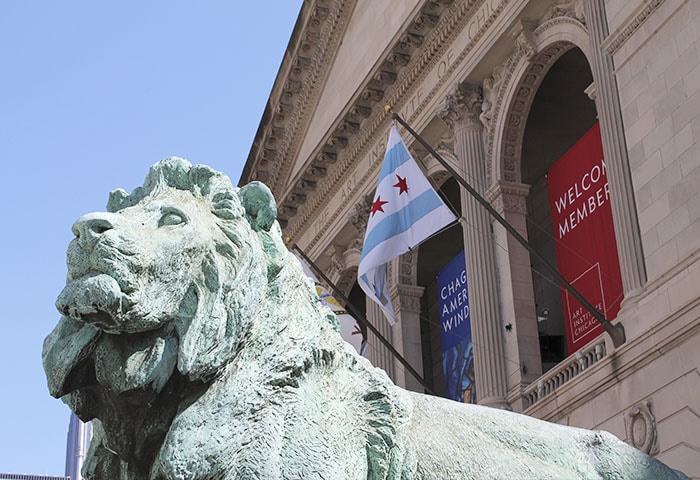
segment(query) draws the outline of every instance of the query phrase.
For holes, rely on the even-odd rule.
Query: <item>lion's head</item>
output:
[[[141,479],[156,465],[164,471],[189,470],[194,461],[208,463],[191,429],[215,431],[223,410],[240,425],[261,421],[263,408],[272,412],[309,393],[300,393],[300,385],[326,384],[325,376],[349,369],[373,386],[370,393],[353,388],[342,395],[358,397],[362,414],[389,421],[396,409],[388,400],[388,378],[376,372],[341,339],[336,318],[319,300],[312,282],[303,272],[298,260],[286,249],[276,217],[276,206],[270,190],[258,181],[236,189],[224,174],[172,157],[152,166],[143,185],[129,194],[122,190],[112,191],[106,212],[83,215],[73,226],[75,238],[68,247],[68,282],[55,303],[63,316],[44,344],[43,359],[51,395],[62,398],[83,421],[97,419],[89,469],[104,469],[94,478],[114,478],[120,461],[128,461],[128,470]],[[258,456],[265,450],[253,440],[229,437],[206,447]],[[387,443],[384,435],[367,445]],[[196,442],[183,452],[179,450],[185,442]],[[285,418],[279,411],[269,418]]]
[[[81,369],[89,356],[94,361],[97,380],[121,392],[150,385],[155,390],[162,388],[174,368],[191,380],[208,380],[232,354],[262,302],[266,286],[274,279],[288,253],[282,242],[272,193],[262,184],[255,182],[239,189],[233,187],[226,176],[206,166],[192,164],[180,158],[168,158],[152,167],[143,185],[129,194],[122,190],[112,191],[106,212],[84,215],[73,224],[75,239],[69,244],[67,284],[55,303],[64,317],[45,342],[44,359],[52,395],[62,396],[78,388],[85,374]],[[114,361],[114,351],[119,351],[119,359],[125,366],[143,362],[147,372],[130,372],[127,367],[121,374],[108,373],[103,364]],[[132,347],[138,338],[150,347]]]

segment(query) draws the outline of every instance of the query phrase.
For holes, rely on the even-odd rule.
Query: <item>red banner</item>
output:
[[[613,223],[606,164],[603,155],[599,124],[597,122],[583,137],[550,168],[547,174],[547,183],[554,230],[556,255],[558,270],[588,301],[602,312],[609,321],[617,316],[623,296],[623,290]],[[591,314],[581,304],[562,288],[563,315],[566,327],[568,354],[572,354],[604,331]]]

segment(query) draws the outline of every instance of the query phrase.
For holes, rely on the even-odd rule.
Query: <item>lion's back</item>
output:
[[[679,479],[676,473],[654,459],[631,447],[607,432],[585,430],[551,423],[511,412],[477,405],[465,404],[420,394],[410,394],[414,403],[412,417],[406,433],[410,445],[415,449],[416,467],[416,478],[425,479],[466,478],[474,479],[515,478],[559,479],[564,478],[618,478],[646,480]]]

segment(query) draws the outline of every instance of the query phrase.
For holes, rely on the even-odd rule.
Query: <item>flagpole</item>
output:
[[[610,336],[615,347],[621,346],[626,340],[624,327],[620,322],[614,325],[594,306],[564,278],[558,270],[552,265],[524,239],[516,229],[509,223],[460,175],[418,134],[398,114],[394,112],[390,106],[386,106],[385,111],[392,114],[392,119],[399,123],[426,149],[475,200],[480,204],[532,255],[540,262],[559,283],[565,289],[592,315]]]
[[[372,332],[380,341],[397,359],[419,382],[429,394],[436,395],[434,391],[429,387],[423,378],[377,329],[376,327],[369,322],[366,318],[349,300],[342,292],[306,254],[301,248],[287,236],[286,242],[291,245],[291,248],[298,253],[307,263],[323,280],[333,291],[335,296],[342,301],[351,312],[357,321],[359,322]]]

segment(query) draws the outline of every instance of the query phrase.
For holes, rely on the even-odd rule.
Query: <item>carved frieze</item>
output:
[[[390,85],[394,83],[396,79],[396,73],[388,70],[382,70],[374,75],[373,78],[374,82],[381,85],[386,84]]]
[[[299,81],[303,85],[301,81],[304,75],[304,72],[308,69],[311,64],[311,59],[299,56],[294,60],[292,69],[290,73],[293,80]]]
[[[345,270],[345,265],[344,260],[342,256],[342,247],[334,245],[330,245],[324,252],[325,256],[330,260],[330,264],[326,269],[326,275],[335,283],[336,283],[342,271]]]
[[[281,215],[288,217],[292,216],[296,214],[296,209],[297,208],[287,203],[284,204],[278,207],[278,214]]]
[[[319,29],[323,21],[328,17],[329,13],[329,9],[319,5],[318,5],[313,8],[309,22],[309,29]]]
[[[380,89],[376,88],[367,88],[363,91],[361,99],[372,102],[377,102],[381,100],[384,96],[384,91]]]
[[[312,5],[303,7],[300,16],[300,22],[306,22],[301,27],[297,27],[298,35],[293,38],[287,53],[291,60],[282,64],[281,74],[287,77],[278,79],[279,83],[274,87],[270,97],[270,118],[267,124],[284,130],[282,135],[276,135],[268,130],[260,137],[256,138],[256,143],[262,145],[275,146],[277,158],[290,159],[295,155],[290,149],[296,149],[300,145],[296,137],[302,133],[304,123],[310,121],[307,115],[308,105],[315,104],[320,91],[317,79],[325,76],[331,64],[330,60],[335,53],[338,43],[342,38],[341,32],[350,15],[352,0],[316,0]],[[277,161],[267,164],[264,169],[260,167],[261,153],[253,151],[248,161],[253,177],[264,178],[282,204],[286,202],[282,197],[284,185],[280,183],[286,181],[288,172],[293,166],[289,161]],[[281,221],[286,222],[289,217],[282,217]]]
[[[515,47],[515,54],[521,57],[525,57],[529,60],[533,58],[537,52],[537,48],[533,36],[534,26],[532,22],[527,22],[519,19],[511,33]]]
[[[292,79],[288,79],[285,85],[284,89],[285,95],[290,96],[300,93],[302,85],[301,81],[297,81]]]
[[[422,13],[414,20],[412,26],[414,30],[419,31],[425,31],[436,26],[439,19],[438,15],[433,15],[426,13]]]
[[[570,18],[580,22],[585,25],[586,21],[585,14],[582,1],[578,0],[569,0],[569,1],[557,3],[550,8],[545,14],[541,20],[541,24],[553,19],[556,20],[566,18]]]
[[[424,36],[416,33],[408,32],[400,38],[398,46],[401,50],[409,51],[413,49],[418,48],[423,44],[424,40]]]
[[[334,163],[337,159],[337,154],[332,151],[321,151],[316,157],[316,162],[324,166]]]
[[[337,131],[338,136],[342,136],[354,134],[358,132],[359,128],[359,124],[348,120],[342,122],[338,128]]]
[[[399,284],[406,285],[417,285],[417,265],[418,255],[417,248],[401,255],[398,260],[398,278],[397,280]]]
[[[287,198],[292,204],[299,205],[305,203],[306,199],[306,195],[302,193],[296,192],[292,192]]]
[[[484,79],[482,88],[483,96],[481,111],[479,118],[486,131],[488,132],[492,130],[492,123],[494,104],[496,101],[496,96],[503,79],[502,66],[499,66],[493,70],[493,72]]]
[[[348,218],[349,222],[355,227],[360,237],[363,237],[365,233],[369,217],[373,194],[368,194],[363,197],[361,201],[354,205],[354,209]]]
[[[348,141],[346,137],[339,136],[335,136],[328,139],[326,143],[326,147],[336,153],[343,149],[347,146]],[[334,155],[334,159],[336,158]]]
[[[316,182],[313,181],[307,178],[303,178],[296,183],[295,187],[295,191],[304,193],[308,192],[316,187]]]
[[[356,104],[350,111],[350,116],[357,118],[361,118],[363,119],[368,117],[371,113],[371,108],[360,104]]]
[[[410,55],[403,53],[398,52],[394,51],[386,58],[386,63],[395,68],[403,67],[407,65],[410,59]]]

